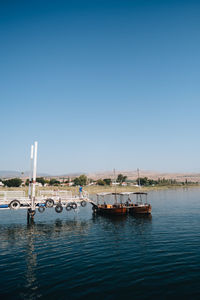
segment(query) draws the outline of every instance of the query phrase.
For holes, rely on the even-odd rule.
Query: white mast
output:
[[[34,147],[35,146],[31,145],[31,150],[30,161],[30,165],[29,180],[29,186],[28,195],[30,200],[31,198],[31,188],[32,184],[31,186],[32,182],[32,173],[33,159],[33,155]]]
[[[39,142],[35,141],[34,146],[34,154],[33,169],[33,175],[32,190],[32,196],[31,209],[34,210],[35,208],[35,191],[36,179],[37,163],[37,151],[38,143]]]
[[[116,176],[115,167],[113,170],[114,174],[114,178],[115,188],[115,203],[117,203],[117,199],[116,190]]]
[[[140,181],[140,177],[139,168],[137,168],[138,178],[138,184],[139,188],[141,188]]]

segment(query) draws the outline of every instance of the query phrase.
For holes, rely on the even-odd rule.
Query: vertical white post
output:
[[[116,190],[117,186],[116,188],[116,176],[115,167],[113,170],[114,174],[114,178],[115,188],[115,203],[117,203],[117,199]]]
[[[28,194],[30,200],[31,198],[31,194],[32,180],[32,174],[33,160],[33,155],[34,147],[35,146],[31,145],[31,152],[30,161],[30,165],[29,180],[29,187]]]
[[[141,188],[140,181],[140,177],[139,168],[137,168],[138,178],[138,183],[140,190]]]
[[[35,142],[34,145],[34,154],[33,169],[33,176],[32,191],[32,196],[31,209],[34,210],[35,210],[35,191],[36,179],[37,163],[37,150],[38,142]]]

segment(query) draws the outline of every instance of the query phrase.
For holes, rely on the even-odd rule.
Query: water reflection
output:
[[[40,298],[42,295],[40,291],[41,289],[41,283],[38,279],[38,267],[42,267],[38,265],[38,260],[40,260],[40,249],[45,245],[45,252],[48,258],[48,252],[49,250],[48,245],[48,241],[53,241],[57,245],[58,238],[62,237],[65,241],[69,235],[74,235],[81,236],[87,233],[89,228],[89,222],[85,221],[81,221],[75,220],[65,221],[58,219],[53,223],[43,223],[39,224],[32,222],[27,225],[22,225],[0,226],[1,235],[0,238],[0,245],[1,253],[5,253],[6,256],[10,255],[13,256],[13,249],[15,254],[18,253],[15,260],[15,269],[17,264],[21,264],[21,259],[26,265],[22,264],[20,268],[23,269],[24,267],[23,278],[23,288],[18,291],[21,299],[33,299]],[[57,251],[59,255],[59,246],[63,246],[59,243]]]
[[[75,234],[79,235],[83,234],[87,232],[89,227],[89,222],[85,221],[71,220],[65,221],[57,219],[52,223],[32,223],[27,225],[21,225],[4,226],[0,226],[1,234],[1,241],[3,238],[3,243],[1,247],[5,248],[16,245],[19,246],[24,243],[24,239],[27,239],[27,242],[32,241],[30,238],[33,238],[38,236],[47,238],[60,236],[58,235],[63,234]]]
[[[102,227],[105,232],[108,231],[112,232],[112,235],[122,235],[127,231],[138,234],[146,234],[146,233],[151,231],[152,229],[152,215],[125,215],[117,216],[103,215],[93,214],[93,218],[92,219],[94,223],[98,224],[98,226],[102,226]]]
[[[43,297],[44,291],[41,290],[44,284],[40,278],[42,274],[40,270],[45,270],[54,268],[54,272],[57,272],[58,265],[56,266],[58,260],[62,260],[61,267],[63,264],[69,267],[73,260],[73,254],[78,257],[83,253],[85,254],[84,259],[92,264],[89,253],[93,253],[93,248],[97,247],[95,251],[100,257],[106,248],[109,254],[109,248],[114,250],[115,255],[121,255],[121,246],[124,242],[137,235],[144,235],[151,230],[151,216],[146,216],[136,217],[127,215],[117,216],[108,216],[92,215],[92,218],[85,220],[67,220],[57,219],[53,222],[41,223],[31,223],[27,225],[17,224],[19,225],[4,225],[0,226],[1,233],[0,240],[0,250],[6,254],[13,255],[13,253],[17,253],[15,269],[19,268],[23,276],[23,280],[19,278],[18,286],[20,286],[18,293],[21,299],[34,299]],[[86,243],[84,253],[82,243]],[[23,260],[23,272],[20,268]],[[75,244],[80,245],[80,249],[76,248]],[[107,245],[103,244],[107,239]],[[98,246],[95,245],[95,239]],[[82,257],[82,262],[84,261]]]
[[[27,237],[27,243],[25,249],[25,259],[26,263],[25,280],[25,288],[23,292],[21,293],[21,297],[24,299],[32,299],[43,296],[39,293],[38,288],[39,284],[38,283],[36,274],[37,266],[37,254],[35,250],[35,233],[36,235],[35,228],[33,221],[30,226],[29,224],[26,229]]]

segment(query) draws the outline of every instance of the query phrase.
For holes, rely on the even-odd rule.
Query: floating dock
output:
[[[36,182],[37,160],[37,153],[38,143],[36,141],[31,147],[31,153],[30,157],[31,163],[29,179],[29,183],[28,196],[26,196],[25,191],[0,191],[0,210],[5,210],[10,209],[12,210],[27,209],[27,221],[34,220],[34,216],[37,210],[42,214],[46,208],[55,208],[56,213],[61,213],[64,207],[68,211],[75,209],[79,206],[85,207],[89,202],[93,203],[89,198],[88,192],[83,192],[76,196],[73,196],[71,192],[63,190],[58,191],[50,190],[45,190],[39,191],[36,197]]]

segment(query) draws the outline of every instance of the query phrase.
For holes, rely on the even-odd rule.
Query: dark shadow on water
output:
[[[72,245],[77,239],[79,244],[82,237],[90,235],[90,231],[94,231],[94,235],[101,235],[103,239],[107,239],[112,242],[112,247],[115,247],[115,251],[120,251],[120,243],[123,243],[125,237],[131,235],[134,241],[134,236],[142,236],[142,241],[145,235],[151,231],[151,226],[152,216],[132,216],[128,215],[114,216],[107,216],[97,215],[93,214],[91,219],[86,221],[74,219],[72,220],[62,220],[58,218],[54,222],[40,223],[36,223],[13,225],[4,225],[0,226],[1,234],[0,238],[1,246],[1,250],[7,251],[9,248],[13,247],[20,252],[23,248],[24,261],[25,263],[23,288],[21,285],[16,292],[20,295],[20,299],[34,299],[43,297],[41,289],[41,282],[39,282],[38,271],[40,255],[38,251],[43,244],[54,243],[58,242],[58,246],[63,244],[71,239]]]
[[[130,214],[114,216],[106,215],[93,214],[92,218],[93,222],[93,223],[102,228],[103,232],[108,232],[112,234],[112,236],[114,236],[119,237],[128,232],[134,235],[143,235],[148,234],[151,232],[152,228],[152,215],[130,215]]]
[[[93,213],[92,217],[93,221],[98,220],[100,220],[102,218],[106,220],[109,220],[110,222],[117,223],[122,222],[126,220],[128,215],[127,214],[121,215],[104,215]]]
[[[1,235],[0,238],[1,248],[0,246],[1,251],[6,251],[9,249],[14,248],[16,252],[19,251],[19,252],[23,249],[24,262],[23,266],[25,267],[24,271],[24,275],[23,288],[20,287],[19,286],[15,293],[19,295],[19,299],[36,299],[42,297],[41,290],[41,284],[38,280],[37,274],[38,264],[38,240],[41,245],[50,241],[56,241],[61,238],[63,241],[67,241],[70,235],[81,236],[87,233],[89,228],[89,223],[83,221],[73,220],[63,221],[59,219],[56,219],[55,222],[49,223],[39,223],[39,224],[32,222],[26,225],[25,224],[15,225],[0,226]]]
[[[125,222],[127,219],[131,219],[134,220],[139,223],[147,223],[152,221],[152,215],[150,214],[130,215],[132,214],[116,215],[102,215],[93,213],[92,218],[92,219],[94,222],[102,219],[109,221],[112,223],[116,223],[116,224]]]
[[[36,237],[47,239],[52,238],[56,238],[60,236],[68,236],[72,234],[75,235],[81,235],[87,233],[87,232],[91,223],[87,221],[71,220],[64,221],[57,218],[54,222],[48,223],[36,223],[32,222],[26,225],[25,224],[5,225],[0,226],[1,236],[0,241],[5,241],[5,247],[11,246],[15,245],[16,246],[24,245],[23,244],[29,237],[38,238]]]
[[[131,215],[132,214],[128,215],[136,220],[141,220],[143,222],[151,222],[152,220],[152,215],[150,214],[145,214]]]

